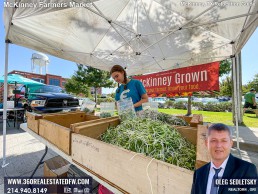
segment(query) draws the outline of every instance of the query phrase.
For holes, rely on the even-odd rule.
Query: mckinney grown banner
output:
[[[162,94],[166,94],[168,96],[184,96],[191,95],[192,92],[197,91],[210,91],[219,90],[219,62],[210,63],[194,66],[172,70],[165,71],[141,76],[134,76],[133,78],[141,81],[147,90],[147,94],[154,97]]]

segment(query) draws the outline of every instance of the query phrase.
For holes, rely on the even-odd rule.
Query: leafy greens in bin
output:
[[[100,114],[100,118],[104,118],[111,117],[112,116],[110,112],[101,112]]]
[[[124,121],[119,125],[115,128],[110,128],[101,136],[101,140],[107,143],[113,144],[135,152],[144,154],[153,158],[160,160],[188,169],[192,170],[194,169],[196,154],[195,150],[195,146],[182,137],[178,131],[170,126],[160,121],[154,121],[150,119],[145,119],[137,118],[135,119],[131,119]]]
[[[158,120],[164,122],[168,124],[173,125],[188,126],[188,123],[184,120],[175,116],[159,112],[155,111],[147,110],[145,110],[141,112],[139,116],[142,118],[148,118],[152,120]]]

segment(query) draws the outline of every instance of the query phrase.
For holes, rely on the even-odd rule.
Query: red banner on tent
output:
[[[133,78],[141,81],[147,90],[147,94],[153,97],[165,94],[168,96],[184,96],[191,95],[195,91],[204,91],[219,90],[219,62],[210,63],[194,66],[166,71],[141,76],[137,76],[133,77]]]

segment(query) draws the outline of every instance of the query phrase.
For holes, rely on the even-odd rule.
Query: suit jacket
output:
[[[223,178],[234,178],[238,179],[243,178],[257,178],[257,170],[254,164],[248,162],[235,157],[230,154],[229,158],[224,171],[222,179]],[[207,185],[210,167],[210,163],[208,163],[194,172],[191,194],[206,194]],[[238,194],[248,193],[246,192],[239,192],[235,191],[233,192],[228,190],[228,187],[219,186],[218,194],[235,194],[240,193]],[[253,194],[258,194],[258,189],[257,187],[257,191],[249,192]]]

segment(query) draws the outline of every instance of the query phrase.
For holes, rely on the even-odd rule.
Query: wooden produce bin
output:
[[[178,115],[176,115],[176,117],[184,119],[191,127],[197,127],[198,125],[202,125],[203,123],[203,118],[202,114],[194,114],[190,116]]]
[[[69,123],[84,122],[82,121],[94,119],[98,119],[99,117],[91,115],[85,115],[85,113],[81,111],[75,111],[73,112],[65,112],[51,113],[39,114],[31,112],[26,112],[27,121],[27,125],[29,129],[30,129],[36,133],[39,134],[39,120],[42,119],[50,120],[54,122],[61,123],[61,125],[66,125],[64,126],[69,127]],[[71,117],[70,116],[70,115],[75,115]],[[76,116],[80,115],[79,116],[79,117]],[[70,120],[73,119],[72,121]]]
[[[112,123],[114,122],[119,123],[119,121],[118,117],[113,117],[100,119],[99,117],[91,115],[88,115],[83,112],[70,112],[72,113],[62,114],[47,115],[40,119],[39,122],[39,135],[43,137],[50,142],[55,145],[66,154],[71,155],[71,133],[73,132],[81,134],[86,134],[84,133],[88,130],[84,128],[84,125],[88,124],[88,122],[90,123],[95,120],[98,123],[105,123],[106,127],[113,125]],[[78,124],[79,129],[75,128]]]
[[[202,114],[194,114],[191,116],[187,116],[177,115],[177,117],[185,120],[189,125],[190,126],[186,126],[174,125],[172,126],[177,129],[180,134],[184,137],[190,142],[195,145],[197,145],[197,129],[198,125],[202,125],[203,123],[203,119]]]
[[[207,131],[207,126],[202,125],[198,125],[198,127],[180,126],[178,126],[174,125],[173,127],[177,129],[181,135],[187,139],[190,142],[195,145],[196,145],[196,161],[195,168],[197,169],[210,162],[210,157],[207,148],[205,144],[205,138]]]
[[[39,132],[39,119],[42,119],[43,116],[40,114],[38,114],[26,111],[27,123],[28,128],[32,130],[33,131],[38,134]]]
[[[185,126],[173,125],[174,128],[178,130],[178,132],[190,142],[194,145],[197,145],[197,128],[195,127]]]
[[[88,129],[86,136],[74,133],[72,135],[72,160],[98,177],[124,193],[142,194],[157,193],[170,194],[172,193],[189,194],[191,190],[191,186],[193,177],[193,172],[189,170],[158,160],[116,146],[97,140],[97,139],[103,132],[107,130],[107,126],[95,123],[84,127]]]
[[[207,148],[205,144],[206,134],[208,129],[207,126],[202,125],[198,125],[197,133],[197,137],[196,154],[196,166],[195,164],[196,169],[200,168],[201,167],[209,162],[210,162],[210,156],[208,152]]]

